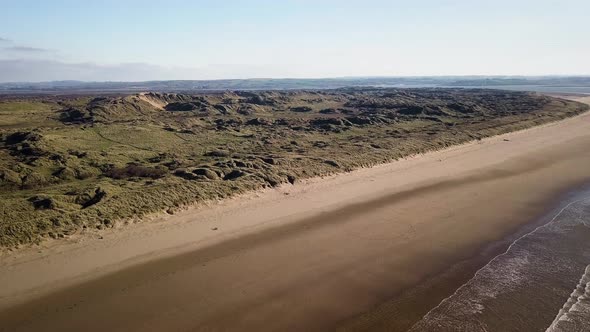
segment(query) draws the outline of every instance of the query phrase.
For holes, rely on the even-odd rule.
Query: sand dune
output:
[[[175,215],[107,233],[82,235],[69,240],[2,255],[0,270],[0,331],[35,331],[46,330],[77,331],[258,330],[323,330],[335,328],[404,330],[463,282],[477,266],[502,249],[508,239],[519,234],[537,217],[548,211],[556,197],[567,190],[590,179],[590,113],[560,122],[489,139],[369,169],[246,195],[235,199],[187,210]]]

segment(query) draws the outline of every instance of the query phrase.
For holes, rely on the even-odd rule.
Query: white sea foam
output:
[[[588,265],[583,275],[578,284],[560,311],[551,325],[547,328],[546,332],[577,331],[586,331],[590,330],[590,321],[587,320],[590,318],[590,265]]]

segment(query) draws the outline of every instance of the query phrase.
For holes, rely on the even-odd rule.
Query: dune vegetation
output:
[[[149,213],[173,213],[183,206],[208,200],[216,200],[254,189],[296,182],[300,179],[331,174],[391,161],[411,155],[546,123],[583,113],[587,105],[531,93],[472,89],[389,89],[365,88],[310,91],[231,91],[202,94],[143,93],[113,96],[4,96],[0,102],[0,246],[11,248],[22,244],[37,243],[44,238],[63,238],[86,228],[101,229],[136,220]]]

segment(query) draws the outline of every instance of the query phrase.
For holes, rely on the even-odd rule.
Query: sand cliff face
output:
[[[151,212],[175,213],[182,206],[207,200],[215,200],[254,189],[295,182],[301,179],[347,171],[498,134],[560,119],[583,112],[585,105],[529,93],[486,90],[442,89],[340,89],[319,91],[228,92],[194,95],[163,93],[144,93],[125,96],[34,97],[0,103],[0,207],[3,217],[0,223],[0,247],[40,241],[44,238],[62,238],[86,228],[105,229]]]

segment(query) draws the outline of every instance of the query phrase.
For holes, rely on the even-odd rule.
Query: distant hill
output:
[[[122,93],[142,91],[175,92],[242,90],[332,89],[346,87],[480,87],[519,90],[546,91],[542,88],[557,88],[554,92],[583,92],[590,93],[590,77],[586,76],[568,77],[556,76],[536,77],[514,76],[446,76],[444,77],[362,77],[311,79],[271,79],[267,78],[253,79],[193,80],[149,81],[141,82],[100,82],[60,81],[29,83],[0,83],[0,93],[4,94],[51,93]],[[579,90],[567,91],[560,88],[574,88]]]

